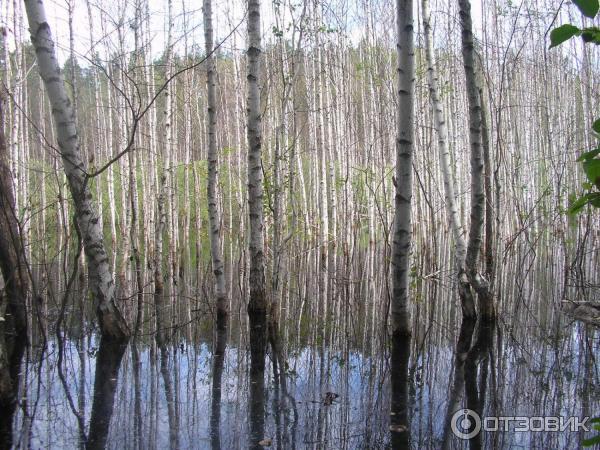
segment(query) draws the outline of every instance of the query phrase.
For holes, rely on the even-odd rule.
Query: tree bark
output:
[[[470,161],[471,171],[471,205],[469,239],[467,248],[466,263],[467,274],[471,283],[478,295],[480,316],[484,320],[492,320],[495,315],[493,301],[488,282],[478,271],[477,262],[481,246],[483,233],[485,203],[484,182],[483,172],[481,107],[475,71],[474,50],[471,14],[471,6],[469,0],[459,0],[459,12],[461,25],[462,51],[469,110],[469,135],[471,151]]]
[[[85,163],[82,158],[72,105],[67,95],[64,82],[56,56],[54,43],[42,1],[26,0],[25,3],[32,43],[35,49],[38,66],[51,106],[57,140],[66,176],[74,203],[77,220],[82,234],[85,252],[88,263],[89,284],[97,304],[97,314],[102,335],[117,341],[127,340],[130,334],[127,324],[115,303],[115,284],[108,262],[108,258],[103,239],[102,228],[89,187]]]
[[[414,142],[414,113],[413,109],[415,77],[414,58],[413,13],[413,0],[397,0],[397,33],[398,71],[399,75],[398,88],[398,116],[396,146],[396,179],[395,212],[392,241],[392,307],[393,334],[399,333],[407,336],[411,334],[409,303],[409,272],[411,241],[412,161]]]
[[[250,290],[249,311],[264,315],[267,309],[266,293],[265,291],[263,219],[263,187],[262,156],[261,152],[262,142],[260,100],[261,95],[259,83],[261,71],[261,35],[260,0],[248,0],[248,49],[247,54],[248,68],[247,76],[248,84],[247,119],[248,155],[248,188],[250,231],[249,247],[250,267],[249,286]]]
[[[213,272],[215,276],[215,288],[217,317],[226,317],[228,313],[228,306],[221,241],[221,219],[218,208],[217,202],[218,158],[216,137],[217,115],[216,90],[215,82],[216,68],[214,54],[212,15],[212,0],[203,0],[203,11],[205,35],[205,45],[207,57],[207,90],[208,112],[207,118],[208,142],[208,175],[207,190],[209,225],[209,231]]]
[[[9,162],[9,153],[4,132],[4,116],[3,112],[4,98],[0,96],[0,267],[4,283],[4,294],[0,294],[0,317],[4,316],[0,328],[0,449],[11,449],[13,440],[12,428],[14,415],[18,405],[18,391],[20,379],[20,364],[27,340],[27,324],[26,303],[28,287],[27,269],[20,231],[15,213],[15,202],[12,177]],[[7,320],[9,314],[11,320]]]
[[[12,318],[11,325],[19,339],[27,339],[26,301],[28,288],[27,267],[23,250],[21,235],[15,209],[15,201],[9,159],[8,149],[4,132],[4,98],[0,96],[0,267],[4,283],[4,288],[7,301],[8,311]],[[0,295],[0,306],[3,300]]]
[[[474,301],[466,272],[465,264],[467,249],[464,230],[456,202],[456,192],[450,166],[450,153],[448,143],[448,131],[444,116],[439,92],[437,70],[435,66],[432,33],[430,18],[429,0],[422,0],[422,9],[425,49],[427,65],[427,74],[435,128],[438,136],[438,147],[445,194],[446,208],[455,246],[455,259],[457,266],[457,277],[463,317],[468,318],[475,318],[476,314]]]
[[[481,108],[482,140],[483,148],[484,170],[484,188],[486,200],[485,217],[485,243],[484,247],[485,261],[485,275],[490,284],[490,290],[493,290],[494,278],[494,267],[495,263],[494,256],[494,205],[494,201],[492,193],[492,169],[491,164],[489,131],[487,117],[487,110],[484,95],[484,91],[481,87],[479,91],[480,96]]]

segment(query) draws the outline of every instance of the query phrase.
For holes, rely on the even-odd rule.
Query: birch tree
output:
[[[414,145],[413,141],[414,135],[414,114],[413,107],[415,78],[414,57],[413,12],[413,0],[397,0],[397,42],[398,64],[398,100],[396,150],[396,173],[395,211],[392,241],[392,317],[394,334],[398,333],[409,336],[411,333],[409,303],[409,271],[411,240],[412,158]]]
[[[261,33],[260,0],[248,0],[248,22],[247,79],[248,88],[247,111],[248,165],[248,196],[250,231],[249,246],[250,268],[249,284],[250,288],[250,298],[248,308],[250,314],[265,315],[267,307],[265,287],[264,260],[264,244],[263,229],[264,225],[263,212],[262,144],[260,90],[259,82],[261,73]]]
[[[26,302],[28,286],[27,267],[23,250],[21,233],[17,217],[9,159],[9,152],[4,131],[4,97],[3,94],[0,98],[0,268],[4,283],[5,295],[0,296],[0,308],[4,299],[7,298],[7,311],[0,310],[0,314],[7,313],[12,317],[12,324],[17,336],[25,340],[27,336],[27,325]],[[2,358],[2,349],[0,349],[0,361]]]
[[[469,236],[465,264],[469,280],[478,295],[480,313],[483,320],[491,320],[495,316],[493,302],[488,282],[478,271],[477,263],[482,241],[485,209],[484,174],[484,166],[482,144],[481,106],[475,70],[475,62],[471,13],[471,6],[469,0],[459,0],[459,11],[461,28],[462,51],[469,110],[469,127],[471,182],[471,203]]]
[[[39,72],[44,84],[52,110],[55,131],[60,154],[70,190],[74,203],[76,220],[81,231],[88,267],[90,288],[96,301],[97,314],[102,335],[118,341],[127,340],[130,334],[127,324],[115,303],[115,285],[108,261],[108,257],[104,243],[102,228],[89,187],[86,166],[81,153],[74,112],[66,91],[63,77],[56,57],[55,46],[46,16],[43,1],[26,0],[25,3],[32,43],[35,50]]]
[[[217,321],[225,319],[228,313],[228,306],[221,241],[221,220],[217,203],[218,158],[216,137],[217,115],[216,90],[215,82],[216,74],[216,67],[214,53],[212,15],[212,0],[204,0],[203,7],[205,45],[207,57],[206,61],[207,67],[207,93],[208,113],[206,118],[208,139],[208,170],[207,193],[209,221],[209,232],[213,272],[215,276],[215,289],[217,313]]]
[[[27,339],[27,316],[26,305],[28,285],[27,271],[20,232],[15,211],[15,203],[9,159],[9,152],[4,131],[4,98],[0,96],[0,267],[3,280],[5,293],[0,295],[0,316],[2,320],[0,324],[0,408],[2,412],[0,419],[0,448],[11,448],[13,439],[12,432],[13,415],[19,403],[17,398],[20,375],[19,367]],[[9,315],[13,318],[9,321],[5,320]],[[3,304],[6,299],[8,304]]]
[[[454,241],[454,258],[457,265],[457,276],[463,316],[472,318],[476,316],[475,307],[469,283],[465,265],[467,246],[465,239],[465,235],[456,200],[456,193],[450,165],[450,152],[448,142],[448,131],[444,117],[443,108],[439,93],[437,69],[435,65],[430,16],[429,0],[422,0],[422,10],[425,52],[427,67],[427,78],[435,128],[438,137],[437,141],[445,195],[445,205]]]

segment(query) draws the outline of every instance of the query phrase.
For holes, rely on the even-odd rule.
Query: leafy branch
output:
[[[587,192],[572,202],[569,208],[569,214],[574,215],[580,212],[585,206],[590,205],[600,209],[600,141],[595,148],[584,153],[576,160],[581,163],[587,179],[582,185]],[[594,26],[581,28],[569,23],[560,26],[552,30],[550,34],[551,48],[558,46],[574,37],[579,36],[586,44],[591,43],[596,45],[600,45],[600,28]],[[593,19],[597,16],[600,8],[599,0],[571,0],[577,6],[583,16]],[[600,119],[596,119],[592,126],[593,132],[596,138],[600,140]]]

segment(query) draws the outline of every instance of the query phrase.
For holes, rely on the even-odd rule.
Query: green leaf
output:
[[[600,29],[596,27],[589,27],[581,30],[581,36],[582,38],[585,43],[593,43],[599,46],[600,42]]]
[[[582,196],[573,202],[570,206],[568,212],[571,215],[575,215],[585,206],[589,203],[589,202],[588,194]]]
[[[583,195],[573,202],[569,208],[568,213],[571,215],[575,215],[584,207],[589,204],[597,208],[600,208],[600,192],[594,192]]]
[[[600,153],[600,148],[597,148],[590,151],[584,153],[578,157],[576,161],[578,161],[578,162],[591,160]]]
[[[570,206],[569,211],[570,214],[576,214],[582,209],[589,204],[589,194],[585,194],[579,198]]]
[[[592,127],[595,132],[600,134],[600,119],[596,119],[598,120],[595,120],[592,126]]]
[[[588,439],[583,440],[582,443],[584,447],[589,447],[600,443],[600,435],[596,435]]]
[[[590,182],[594,183],[596,186],[600,186],[600,159],[589,159],[584,161],[582,165],[587,176]]]
[[[561,44],[567,40],[581,33],[581,30],[577,27],[573,25],[569,24],[565,24],[551,31],[550,37],[551,43],[550,48],[557,46]]]
[[[590,18],[594,18],[598,12],[599,8],[599,4],[598,0],[573,0],[573,3],[578,7],[582,14]]]
[[[593,193],[590,198],[590,204],[595,207],[598,208],[600,207],[600,193],[596,193],[598,192],[594,193]]]

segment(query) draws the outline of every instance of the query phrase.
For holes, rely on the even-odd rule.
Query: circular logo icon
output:
[[[470,439],[478,435],[481,429],[481,419],[477,412],[469,409],[463,409],[455,412],[451,420],[451,428],[455,436],[464,440]]]

